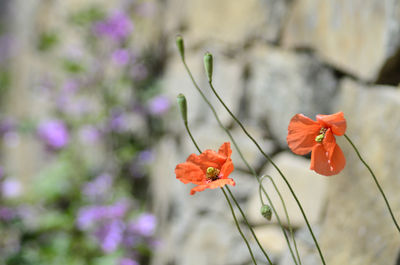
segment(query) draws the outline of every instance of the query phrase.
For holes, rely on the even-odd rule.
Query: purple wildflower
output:
[[[9,132],[16,130],[17,124],[16,120],[10,117],[6,117],[5,119],[0,122],[0,135],[3,135]]]
[[[129,63],[130,58],[130,54],[128,50],[124,49],[117,49],[119,50],[115,50],[112,54],[112,59],[115,64],[123,66]]]
[[[39,125],[38,130],[38,134],[41,139],[45,142],[47,146],[53,149],[60,149],[68,144],[69,140],[69,134],[66,125],[60,120],[49,120],[44,122],[43,122]]]
[[[106,173],[104,173],[95,178],[94,180],[86,184],[83,188],[83,192],[86,196],[92,200],[94,200],[104,198],[107,192],[110,188],[112,184],[113,180],[112,176]]]
[[[3,181],[1,189],[2,193],[2,195],[6,198],[13,198],[17,197],[21,194],[22,190],[22,186],[20,182],[16,179],[7,179]]]
[[[155,115],[159,115],[163,114],[169,110],[170,104],[169,99],[164,96],[160,95],[155,97],[149,102],[149,109],[150,113]]]
[[[96,35],[102,36],[106,36],[116,41],[120,41],[124,39],[132,32],[133,28],[133,24],[128,15],[121,11],[116,11],[109,17],[106,20],[98,22],[94,25],[94,31]]]
[[[79,137],[80,141],[84,144],[93,144],[97,142],[101,136],[101,134],[99,130],[95,127],[90,125],[84,125],[79,131]]]
[[[138,265],[140,264],[136,261],[128,258],[123,258],[122,260],[121,258],[119,265]]]
[[[156,224],[156,220],[155,216],[149,213],[144,213],[138,217],[139,218],[129,225],[129,230],[134,233],[145,237],[149,237],[153,235],[155,230]]]
[[[16,214],[15,210],[11,208],[7,207],[0,207],[0,220],[9,221],[15,218]]]
[[[69,94],[72,94],[76,92],[79,88],[79,82],[75,80],[69,80],[65,82],[62,87],[62,92]]]
[[[124,217],[128,209],[129,205],[126,201],[121,201],[112,205],[106,206],[100,205],[96,205],[83,207],[79,210],[77,220],[77,225],[79,229],[84,230],[90,229],[92,227],[96,224],[102,221],[120,219]]]
[[[154,159],[154,153],[150,150],[142,150],[138,155],[138,157],[139,163],[143,164],[147,164],[151,163]]]
[[[95,234],[96,238],[98,239],[102,249],[105,253],[110,253],[116,250],[121,242],[123,238],[123,234],[124,232],[125,226],[122,221],[116,220],[114,220],[110,222],[103,225],[99,227]]]

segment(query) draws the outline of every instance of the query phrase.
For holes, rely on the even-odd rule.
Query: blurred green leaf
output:
[[[84,9],[75,13],[71,15],[70,20],[73,24],[81,26],[85,26],[86,25],[102,19],[105,17],[105,13],[101,8],[96,6],[93,6],[86,9]]]
[[[59,42],[59,38],[57,34],[54,32],[44,32],[40,34],[37,47],[41,51],[48,51],[55,47]]]

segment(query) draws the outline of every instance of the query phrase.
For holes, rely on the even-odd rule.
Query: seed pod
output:
[[[183,121],[186,125],[187,121],[187,102],[185,97],[181,92],[177,97],[177,101],[179,109],[180,110]]]
[[[271,220],[272,216],[272,210],[270,206],[265,204],[261,207],[260,211],[263,217],[267,219],[269,221]]]

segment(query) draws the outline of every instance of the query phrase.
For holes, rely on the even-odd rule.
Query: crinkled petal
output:
[[[322,126],[327,127],[332,129],[333,134],[340,136],[344,135],[347,125],[343,112],[337,112],[337,113],[329,115],[322,115],[320,114],[316,116],[317,120]]]
[[[230,157],[232,152],[230,145],[230,142],[227,142],[223,143],[219,149],[218,154],[223,155],[226,157]]]
[[[326,131],[325,136],[322,142],[323,146],[327,153],[327,156],[329,160],[332,159],[332,158],[336,144],[336,140],[330,128]]]
[[[312,152],[310,169],[314,170],[316,173],[327,176],[335,175],[339,173],[344,167],[346,163],[345,158],[341,149],[337,144],[335,145],[331,159],[328,158],[327,152],[323,146],[323,144],[318,144],[314,146]]]
[[[209,183],[204,184],[197,186],[192,189],[191,190],[190,194],[192,195],[198,192],[202,191],[206,189],[214,189],[225,186],[225,185],[229,184],[233,186],[235,186],[235,183],[233,179],[227,178],[225,179],[220,179],[213,181]]]
[[[315,138],[319,133],[321,128],[320,124],[307,117],[302,114],[296,114],[291,120],[288,127],[288,131],[287,142],[290,149],[295,153],[301,155],[307,154],[311,151],[313,147],[316,143]]]
[[[176,178],[180,180],[182,182],[186,184],[189,183],[193,183],[199,185],[199,184],[203,184],[205,180],[205,175],[201,168],[197,165],[190,162],[183,162],[185,163],[178,164],[175,169]]]
[[[224,164],[223,165],[220,172],[219,177],[222,178],[226,178],[231,174],[234,169],[234,166],[231,158],[228,158]]]
[[[195,164],[199,166],[204,173],[205,173],[208,167],[213,167],[219,169],[221,169],[222,165],[224,164],[226,160],[226,156],[219,154],[212,150],[208,149],[199,155],[193,154],[188,157],[187,162],[190,162]]]

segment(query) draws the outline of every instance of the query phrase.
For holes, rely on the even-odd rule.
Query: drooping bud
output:
[[[180,110],[183,121],[186,125],[187,121],[187,102],[185,97],[181,92],[177,97],[177,101],[179,109]]]
[[[206,52],[204,56],[204,63],[205,69],[209,82],[212,82],[213,64],[213,57],[211,53],[207,52]]]
[[[269,221],[271,220],[272,216],[272,210],[270,206],[265,204],[261,207],[260,211],[263,217],[267,219]]]
[[[185,59],[184,48],[184,43],[183,39],[181,35],[177,35],[176,38],[176,44],[179,52],[182,59],[183,60]]]

